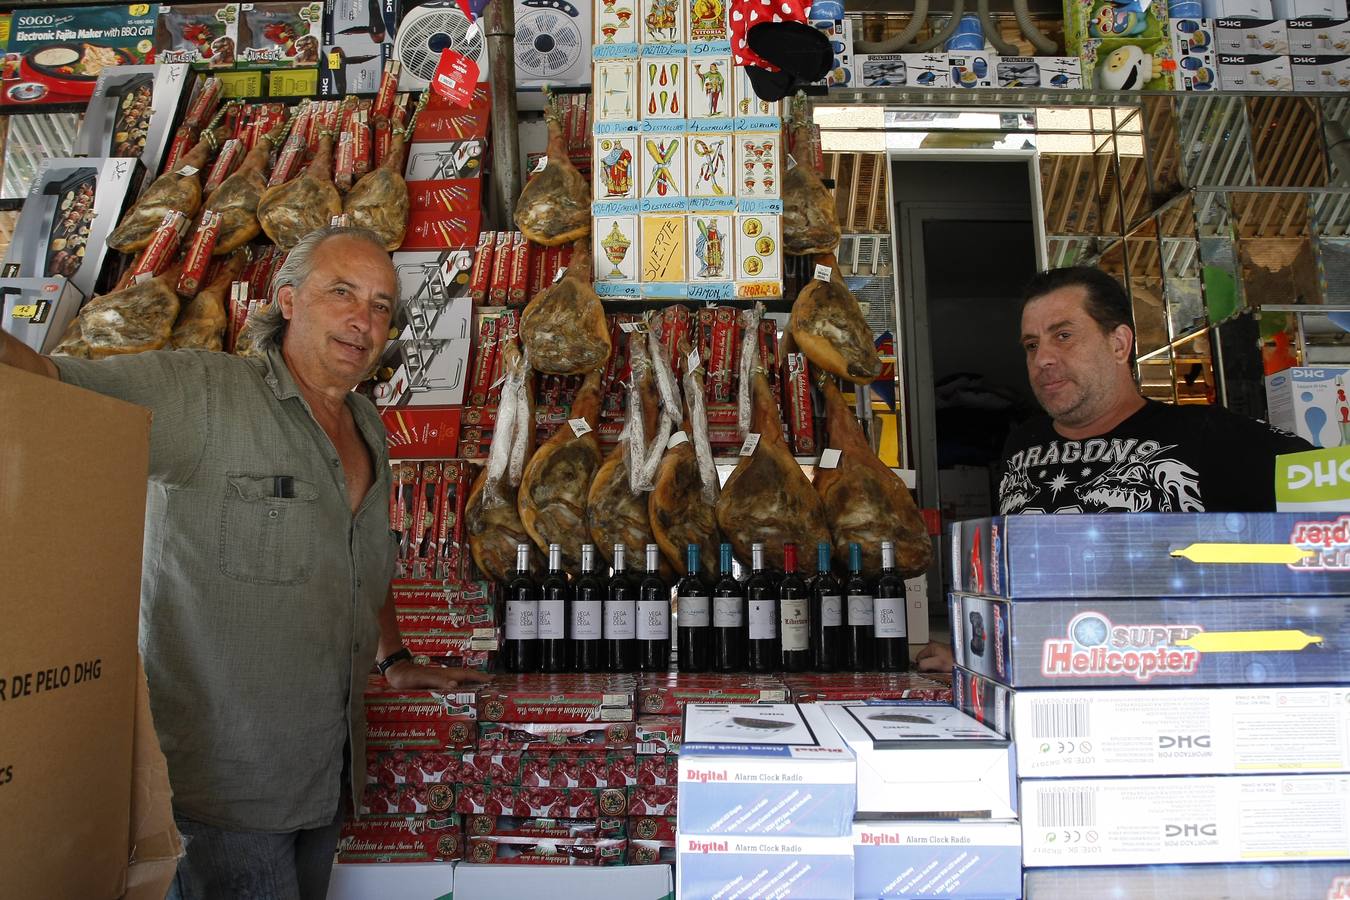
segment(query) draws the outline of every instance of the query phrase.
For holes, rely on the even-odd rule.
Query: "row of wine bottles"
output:
[[[688,544],[686,574],[676,582],[675,651],[680,672],[907,671],[909,667],[904,580],[896,570],[893,544],[882,542],[883,573],[874,581],[863,576],[860,544],[850,544],[849,575],[843,584],[832,573],[830,544],[817,545],[817,573],[805,578],[798,570],[797,546],[784,544],[784,572],[767,569],[763,544],[753,544],[751,573],[743,583],[734,577],[731,544],[721,544],[718,580],[710,586],[701,575],[700,546]],[[597,572],[595,546],[583,544],[581,575],[572,581],[562,570],[560,545],[550,545],[548,573],[541,581],[529,575],[531,544],[517,546],[516,575],[507,586],[503,662],[509,672],[663,672],[671,662],[671,586],[659,575],[660,551],[656,544],[647,544],[644,575],[628,574],[625,544],[615,544],[612,575]]]

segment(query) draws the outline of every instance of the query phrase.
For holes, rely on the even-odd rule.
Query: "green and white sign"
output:
[[[1277,512],[1297,512],[1350,511],[1350,447],[1334,447],[1278,456],[1275,467]]]

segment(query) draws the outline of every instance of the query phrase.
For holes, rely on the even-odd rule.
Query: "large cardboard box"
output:
[[[455,866],[454,900],[519,900],[533,897],[556,898],[611,898],[627,900],[668,900],[673,891],[671,868],[667,865],[655,865],[614,867],[575,867],[512,865],[460,865]],[[374,896],[404,896],[384,892],[361,894],[362,899]]]
[[[0,582],[5,612],[0,644],[0,820],[11,824],[0,843],[0,893],[12,897],[163,898],[181,846],[170,813],[167,770],[154,733],[137,648],[142,540],[150,417],[145,410],[16,370],[0,367],[0,515]],[[97,512],[95,525],[79,514]]]

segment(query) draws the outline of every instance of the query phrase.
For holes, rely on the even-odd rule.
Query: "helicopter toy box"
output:
[[[797,837],[849,835],[856,799],[854,754],[826,717],[825,708],[815,705],[772,704],[691,704],[684,709],[683,743],[679,758],[679,834]]]
[[[1336,683],[1350,671],[1350,606],[1343,598],[1271,597],[1215,602],[1212,598],[1146,599],[1066,599],[1024,602],[953,593],[950,600],[955,663],[1010,687],[1117,687]]]
[[[1336,514],[1224,513],[1165,514],[1133,513],[1085,515],[1027,515],[969,520],[952,524],[950,568],[954,592],[1032,601],[1054,598],[1138,598],[1314,596],[1350,596],[1350,516],[1337,518]],[[1091,486],[1129,501],[1132,479],[1170,480],[1174,490],[1184,495],[1187,486],[1163,464],[1151,466],[1130,455],[1130,447],[1095,441],[1084,443],[1083,463],[1103,473]],[[1013,490],[1049,490],[1028,483]]]

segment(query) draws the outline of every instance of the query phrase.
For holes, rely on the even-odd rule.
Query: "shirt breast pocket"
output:
[[[295,585],[307,582],[312,574],[318,502],[318,491],[314,484],[297,479],[288,479],[288,496],[277,496],[278,477],[228,474],[221,519],[220,564],[223,573],[234,580],[261,585]]]

